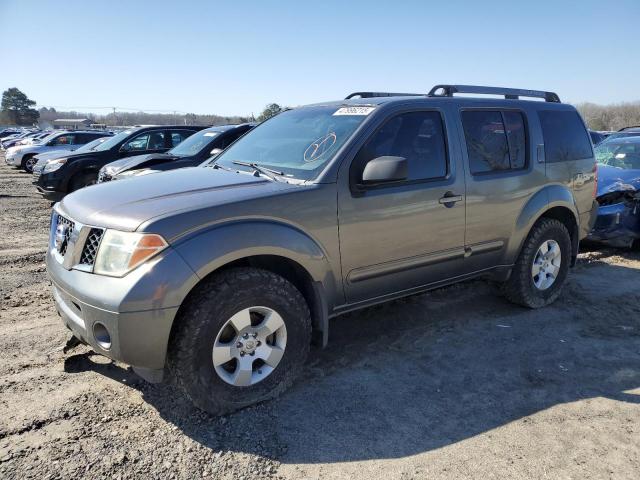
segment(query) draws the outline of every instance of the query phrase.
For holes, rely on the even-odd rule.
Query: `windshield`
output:
[[[315,178],[368,115],[375,107],[316,106],[299,108],[281,113],[249,132],[217,157],[216,164],[229,168],[239,168],[232,162],[249,162],[284,172],[285,176],[306,180]]]
[[[199,132],[194,133],[168,152],[169,155],[184,156],[192,156],[198,154],[214,140],[221,132],[207,129]]]
[[[39,144],[47,143],[49,141],[61,134],[60,130],[59,132],[55,132],[47,134],[48,135],[38,141]]]
[[[630,139],[624,142],[616,142],[604,143],[595,148],[596,159],[599,164],[611,166],[624,169],[640,169],[640,137],[634,137],[633,140]]]
[[[98,145],[106,141],[106,140],[111,137],[106,136],[108,137],[101,137],[96,139],[81,146],[74,151],[76,152],[84,152],[92,150]]]
[[[122,141],[128,137],[134,130],[125,130],[115,135],[92,149],[95,151],[104,151],[108,150]]]

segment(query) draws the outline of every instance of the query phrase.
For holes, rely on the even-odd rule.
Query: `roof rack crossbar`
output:
[[[507,99],[519,99],[519,97],[543,98],[546,102],[561,103],[559,97],[556,93],[552,92],[532,90],[485,86],[465,85],[441,85],[433,86],[428,95],[430,97],[446,96],[451,97],[456,93],[484,94],[497,95],[502,95]]]
[[[354,92],[344,98],[345,100],[350,99],[355,97],[366,98],[386,97],[403,96],[424,96],[424,94],[410,93],[405,93],[383,92]]]

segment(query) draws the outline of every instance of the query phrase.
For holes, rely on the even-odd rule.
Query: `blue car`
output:
[[[595,148],[596,157],[598,162],[598,182],[596,198],[599,205],[597,220],[588,240],[594,241],[617,247],[632,247],[640,238],[640,131],[638,136],[633,136],[608,140]]]

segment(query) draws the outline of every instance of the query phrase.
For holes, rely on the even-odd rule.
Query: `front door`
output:
[[[455,140],[449,142],[446,132],[456,127],[445,124],[443,113],[437,110],[404,111],[390,116],[368,138],[350,163],[348,170],[344,168],[340,174],[342,186],[348,175],[351,188],[339,188],[338,214],[341,258],[345,292],[348,304],[422,286],[456,276],[462,265],[464,254],[465,216],[465,197],[464,174],[459,165],[460,149]],[[408,177],[405,181],[368,187],[354,188],[360,182],[363,169],[367,162],[381,156],[401,156],[408,160]]]

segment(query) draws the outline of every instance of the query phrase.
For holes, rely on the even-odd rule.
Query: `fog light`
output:
[[[111,338],[109,333],[105,325],[99,322],[95,322],[93,326],[93,335],[96,341],[102,348],[106,350],[110,349],[111,345]]]

